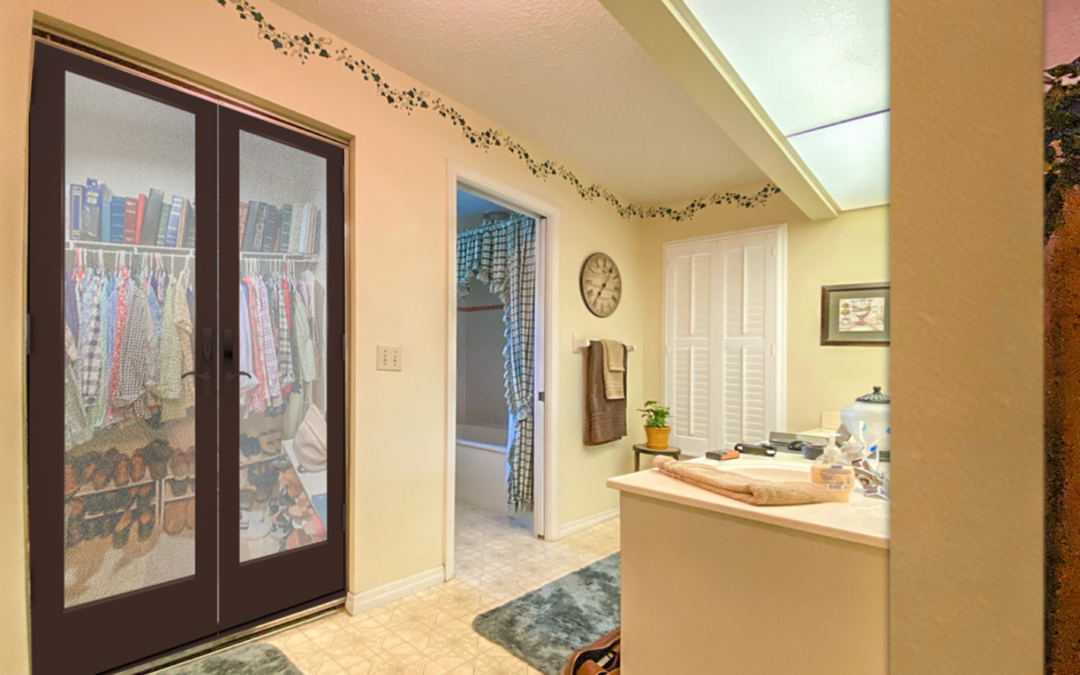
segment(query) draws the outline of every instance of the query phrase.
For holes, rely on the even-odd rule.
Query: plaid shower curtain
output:
[[[457,276],[459,297],[467,295],[474,279],[487,284],[490,290],[498,295],[504,304],[503,322],[505,327],[504,368],[505,397],[515,425],[514,439],[509,451],[508,503],[512,512],[533,511],[533,390],[535,327],[535,281],[536,223],[533,219],[516,213],[508,219],[459,233],[457,243]]]

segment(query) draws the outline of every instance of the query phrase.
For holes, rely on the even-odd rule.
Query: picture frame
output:
[[[886,282],[822,286],[821,298],[821,324],[820,345],[825,346],[890,346],[890,283]]]

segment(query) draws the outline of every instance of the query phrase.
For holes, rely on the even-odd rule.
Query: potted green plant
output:
[[[667,424],[667,419],[670,414],[670,409],[664,406],[660,406],[657,401],[651,400],[645,403],[645,408],[639,409],[645,421],[645,428],[647,439],[646,446],[651,449],[663,450],[668,448],[668,440],[671,429]]]

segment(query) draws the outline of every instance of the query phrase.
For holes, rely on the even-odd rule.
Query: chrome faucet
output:
[[[885,500],[889,500],[890,484],[889,478],[882,472],[870,468],[865,459],[865,458],[857,460],[851,462],[857,479],[863,487],[865,497],[874,498]]]

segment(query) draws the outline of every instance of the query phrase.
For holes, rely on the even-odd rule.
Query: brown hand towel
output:
[[[626,352],[623,344],[614,340],[601,340],[604,355],[603,359],[604,363],[603,375],[605,395],[607,399],[612,400],[625,399],[624,379],[626,368]]]
[[[823,486],[809,482],[775,482],[750,479],[730,471],[725,471],[708,465],[680,462],[668,457],[658,455],[654,459],[654,466],[666,475],[729,498],[757,506],[790,505],[819,503],[831,501],[828,489]]]
[[[585,371],[584,396],[585,408],[584,431],[584,445],[601,445],[626,436],[626,398],[611,400],[605,394],[604,379],[605,361],[602,343],[593,340],[584,355]],[[617,374],[622,380],[625,391],[625,350],[624,352],[624,371]]]

